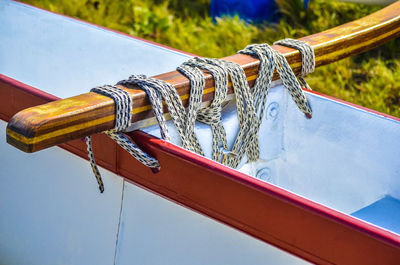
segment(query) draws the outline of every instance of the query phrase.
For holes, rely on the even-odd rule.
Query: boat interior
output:
[[[375,113],[368,112],[358,107],[328,98],[312,92],[307,93],[313,112],[313,117],[309,119],[299,110],[282,85],[278,85],[270,89],[265,116],[259,135],[260,161],[247,163],[245,158],[237,170],[282,188],[328,207],[356,217],[395,233],[400,233],[400,200],[400,166],[398,159],[400,152],[400,145],[392,140],[400,136],[400,122]],[[225,106],[223,117],[224,126],[227,130],[228,144],[232,145],[238,130],[237,116],[234,101]],[[208,126],[198,123],[195,131],[200,137],[202,146],[207,156],[211,158],[211,131]],[[151,126],[142,130],[159,137],[158,126]],[[179,146],[179,137],[172,139]],[[169,130],[175,130],[171,121]]]

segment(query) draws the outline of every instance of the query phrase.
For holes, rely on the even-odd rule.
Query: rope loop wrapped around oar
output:
[[[287,38],[275,42],[274,45],[275,44],[295,49],[299,50],[300,53],[302,58],[302,64],[300,76],[298,78],[301,84],[306,88],[310,90],[312,90],[311,89],[303,77],[310,73],[314,72],[315,68],[315,56],[313,47],[307,43],[303,42],[303,41]]]
[[[249,87],[244,70],[239,64],[224,60],[205,58],[192,58],[180,65],[177,70],[189,79],[191,88],[188,107],[186,111],[179,96],[173,86],[164,81],[142,75],[132,75],[128,79],[120,81],[116,85],[131,86],[135,85],[145,91],[148,96],[153,107],[153,111],[160,128],[161,136],[165,141],[171,141],[163,112],[163,101],[165,102],[173,122],[178,132],[183,148],[204,155],[199,141],[195,132],[195,122],[198,121],[210,125],[212,132],[212,159],[235,169],[246,154],[248,162],[259,160],[259,147],[258,134],[263,118],[268,92],[271,86],[274,70],[278,72],[285,87],[298,107],[307,117],[311,117],[312,112],[300,83],[307,87],[309,87],[302,77],[315,69],[315,59],[314,52],[311,46],[304,42],[290,39],[285,39],[274,43],[281,45],[298,49],[302,56],[302,68],[300,77],[296,78],[286,59],[279,53],[266,44],[253,44],[238,52],[240,53],[255,56],[260,60],[259,72],[253,88]],[[144,152],[133,143],[122,132],[131,125],[132,109],[132,101],[128,92],[116,86],[105,85],[91,90],[91,91],[111,98],[115,101],[116,116],[114,129],[104,132],[139,161],[150,168],[157,168],[161,166],[158,161]],[[229,149],[221,115],[222,103],[226,100],[229,77],[231,80],[235,95],[238,115],[239,129],[232,147]],[[207,71],[214,77],[215,89],[214,99],[208,107],[201,109],[202,96],[205,85],[205,77],[202,71]],[[94,158],[90,135],[86,140],[89,159],[101,192],[105,191],[104,186]]]
[[[118,87],[106,85],[94,88],[91,91],[114,99],[116,111],[116,116],[114,129],[104,132],[112,139],[139,161],[145,165],[152,168],[157,168],[160,166],[158,161],[144,152],[138,147],[126,136],[120,132],[131,126],[132,108],[132,100],[129,93]],[[92,169],[98,183],[100,192],[104,192],[104,184],[102,180],[100,172],[96,164],[95,158],[93,153],[91,135],[85,138],[87,146],[88,155]]]

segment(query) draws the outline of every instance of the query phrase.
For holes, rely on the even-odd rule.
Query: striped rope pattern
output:
[[[274,44],[275,44],[295,49],[299,50],[300,53],[302,58],[302,62],[301,73],[298,79],[303,86],[308,89],[311,90],[311,89],[303,77],[304,76],[315,71],[315,55],[314,50],[312,46],[302,41],[287,38],[275,42]]]
[[[308,87],[307,83],[301,77],[313,71],[315,67],[315,58],[313,48],[308,44],[297,40],[285,39],[274,43],[281,45],[298,49],[302,56],[302,66],[301,75],[297,79],[284,56],[266,44],[258,44],[250,45],[238,52],[259,58],[260,62],[259,72],[253,88],[249,87],[244,70],[239,64],[223,60],[206,58],[191,58],[176,69],[189,79],[191,88],[188,107],[186,111],[181,100],[174,87],[167,82],[142,75],[132,75],[128,79],[120,81],[116,85],[132,86],[136,85],[146,92],[153,107],[153,111],[160,127],[161,137],[170,142],[170,138],[163,113],[163,99],[166,104],[171,117],[180,137],[182,148],[204,155],[195,131],[195,122],[198,121],[210,125],[212,132],[212,159],[233,168],[237,167],[246,154],[248,161],[256,161],[259,157],[259,151],[258,134],[263,118],[269,87],[270,89],[274,70],[278,72],[285,87],[298,107],[308,118],[313,114],[300,84]],[[115,86],[107,85],[90,90],[111,98],[115,101],[116,117],[114,129],[104,132],[144,165],[153,168],[161,167],[158,161],[141,150],[126,136],[121,132],[131,125],[132,113],[132,100],[127,92]],[[236,99],[236,106],[238,114],[239,128],[236,138],[230,151],[227,144],[226,132],[223,126],[221,117],[222,103],[226,100],[229,78],[231,79]],[[202,71],[207,71],[214,77],[215,89],[214,99],[208,107],[201,109],[202,96],[205,85],[205,77]],[[90,135],[86,140],[89,159],[101,192],[105,191],[104,186],[94,158]]]
[[[192,71],[199,72],[196,70],[191,70],[191,68],[198,68],[209,72],[214,77],[215,89],[214,98],[210,105],[206,108],[200,109],[197,112],[197,121],[207,124],[211,127],[212,133],[212,159],[215,161],[221,161],[223,153],[222,154],[221,149],[228,150],[226,135],[226,132],[223,126],[221,114],[222,108],[222,103],[226,101],[226,99],[228,88],[228,76],[225,70],[221,67],[213,63],[216,59],[201,58],[195,57],[184,63],[186,67],[186,71]],[[202,73],[200,78],[204,79],[204,75]]]
[[[248,84],[244,70],[239,64],[232,62],[221,60],[216,60],[212,62],[225,69],[230,77],[234,91],[236,100],[236,106],[238,114],[239,130],[231,150],[226,150],[223,158],[222,163],[230,167],[236,168],[244,154],[246,154],[249,161],[255,161],[259,156],[258,143],[256,146],[254,136],[256,135],[254,126],[257,122],[256,112],[254,104],[254,97]],[[251,148],[248,148],[250,142]]]
[[[157,168],[160,166],[157,160],[144,152],[133,143],[127,136],[119,132],[124,130],[131,125],[132,111],[132,100],[129,93],[118,87],[114,86],[104,85],[104,86],[93,88],[91,91],[114,99],[116,111],[116,116],[114,129],[105,132],[108,136],[116,142],[138,160],[145,165],[152,168]],[[90,163],[98,184],[100,192],[104,193],[104,184],[102,180],[101,175],[96,163],[92,147],[92,142],[91,135],[85,138]]]

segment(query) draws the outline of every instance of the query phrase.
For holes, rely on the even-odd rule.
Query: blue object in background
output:
[[[256,22],[268,21],[271,22],[277,22],[279,17],[278,12],[279,9],[277,5],[274,0],[215,0],[211,0],[210,7],[211,15],[214,19],[221,16],[228,15],[232,16],[238,14],[240,18],[241,18],[247,21]]]
[[[264,21],[273,22],[277,22],[279,19],[279,8],[275,1],[276,0],[215,0],[211,0],[210,7],[211,15],[214,21],[216,17],[220,17],[226,15],[230,16],[239,15],[239,17],[247,21],[252,22],[260,22]],[[305,9],[308,9],[309,4],[310,0],[303,0],[303,2]]]

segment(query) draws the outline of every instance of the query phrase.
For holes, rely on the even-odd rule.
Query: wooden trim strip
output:
[[[114,128],[115,115],[114,102],[109,98],[90,92],[73,97],[52,102],[24,110],[18,113],[10,120],[7,130],[7,142],[26,152],[34,152],[75,139]],[[375,13],[363,18],[329,30],[302,38],[301,39],[314,47],[317,67],[334,62],[346,57],[360,53],[378,46],[400,35],[400,1],[399,1]],[[120,87],[129,92],[133,100],[133,113],[132,122],[136,122],[153,116],[150,103],[144,92],[134,87]],[[189,79],[174,71],[156,76],[155,77],[170,83],[175,87],[185,106],[187,106],[189,94]],[[257,76],[259,61],[247,55],[237,54],[222,59],[239,63],[245,71],[248,82],[252,86]],[[298,51],[285,47],[273,45],[272,47],[283,54],[296,74],[300,72],[301,62],[301,57]],[[206,89],[203,95],[203,102],[212,100],[214,91],[214,82],[210,74],[206,74]],[[228,93],[234,93],[231,86]],[[274,80],[278,79],[278,75],[275,73]]]

